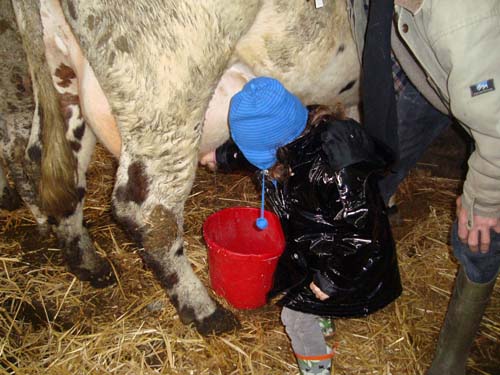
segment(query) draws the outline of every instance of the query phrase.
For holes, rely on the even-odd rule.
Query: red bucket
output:
[[[272,287],[273,274],[279,257],[284,250],[285,242],[279,219],[273,212],[265,211],[264,215],[268,222],[268,227],[263,230],[258,229],[255,224],[256,219],[260,216],[260,210],[256,208],[244,207],[233,207],[218,211],[207,218],[203,226],[203,235],[208,248],[209,273],[211,285],[214,291],[225,299],[234,307],[240,309],[252,309],[260,307],[266,304],[266,295]]]

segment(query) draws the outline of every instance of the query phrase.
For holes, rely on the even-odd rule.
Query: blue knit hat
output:
[[[232,98],[229,113],[229,124],[232,137],[248,161],[261,170],[271,168],[277,161],[276,154],[277,149],[295,140],[303,131],[307,123],[308,111],[296,96],[287,91],[281,83],[275,79],[266,77],[259,77],[251,80]]]
[[[273,166],[277,161],[276,153],[278,148],[295,140],[303,131],[307,122],[308,112],[298,98],[285,89],[279,81],[266,77],[260,77],[251,80],[232,98],[229,113],[229,124],[232,138],[248,161],[261,170],[265,170]],[[261,215],[256,221],[256,226],[260,229],[265,229],[268,224],[264,216],[265,171],[262,172]]]

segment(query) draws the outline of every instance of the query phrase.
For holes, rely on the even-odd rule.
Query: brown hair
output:
[[[345,120],[347,117],[345,113],[345,108],[342,103],[338,103],[334,106],[316,105],[308,106],[309,114],[307,124],[303,132],[298,138],[302,137],[310,132],[310,130],[320,125],[325,116],[328,116],[337,120]],[[283,181],[290,176],[290,170],[289,166],[278,161],[274,166],[269,169],[270,176],[276,180]],[[277,153],[279,154],[282,148],[278,148]]]

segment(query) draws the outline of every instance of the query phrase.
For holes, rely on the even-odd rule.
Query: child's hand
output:
[[[209,170],[214,171],[217,169],[215,150],[207,153],[201,156],[199,162],[202,166],[206,166]]]
[[[311,282],[310,287],[310,288],[317,298],[323,301],[329,298],[330,297],[326,294],[313,283],[315,282]]]

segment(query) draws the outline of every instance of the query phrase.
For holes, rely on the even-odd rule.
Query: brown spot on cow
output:
[[[3,190],[3,191],[0,192],[0,207],[9,211],[12,211],[20,207],[22,203],[21,199],[17,192],[9,186],[5,186]]]
[[[84,122],[83,124],[82,124],[73,130],[73,134],[76,139],[80,140],[82,139],[84,134],[85,134],[85,131],[86,127]]]
[[[86,193],[86,189],[82,187],[78,187],[77,189],[78,201],[81,202],[82,202],[84,198]]]
[[[44,110],[42,106],[40,104],[37,108],[37,111],[36,116],[37,116],[40,123],[40,130],[41,128],[39,139],[40,142],[43,143],[42,140],[42,132],[44,129],[45,124],[44,119]]]
[[[50,215],[47,217],[47,221],[49,225],[56,226],[60,223],[59,222],[54,216]]]
[[[14,72],[11,77],[11,82],[16,88],[16,96],[19,100],[27,97],[31,97],[33,94],[31,82],[31,78],[27,75],[19,72]]]
[[[22,76],[21,74],[17,73],[13,73],[11,77],[11,82],[16,88],[16,96],[18,99],[22,99],[30,95],[31,95],[31,86],[30,81],[29,79]]]
[[[175,256],[180,257],[178,256],[183,256],[184,254],[184,249],[182,245],[175,253]]]
[[[162,263],[160,258],[156,255],[143,250],[140,254],[143,260],[145,265],[150,269],[163,287],[168,291],[175,287],[179,281],[179,277],[176,272],[168,273],[165,272],[165,268]]]
[[[125,202],[126,200],[126,185],[121,185],[115,188],[115,197],[118,202]]]
[[[2,19],[1,21],[0,19],[0,34],[1,34],[10,29],[12,29],[8,21]]]
[[[69,141],[71,149],[75,152],[79,152],[81,148],[81,146],[80,142],[74,141]]]
[[[111,32],[112,31],[108,30],[104,32],[104,33],[99,39],[96,46],[98,49],[104,46],[108,41],[111,37]]]
[[[67,123],[68,123],[71,118],[72,118],[73,114],[73,110],[71,106],[66,106],[62,105],[64,119],[66,124]]]
[[[13,113],[18,111],[18,107],[11,103],[12,102],[7,102],[7,106],[8,110],[9,113]]]
[[[59,100],[60,106],[63,112],[63,114],[66,125],[73,115],[73,110],[71,106],[78,106],[79,104],[79,99],[78,95],[68,94],[70,93],[64,93],[66,94],[59,95]],[[82,117],[80,113],[78,117]]]
[[[79,19],[78,18],[78,15],[74,4],[71,0],[67,0],[66,3],[67,3],[68,11],[71,17],[75,20]]]
[[[18,163],[22,163],[25,157],[25,152],[26,144],[25,140],[24,140],[20,138],[14,138],[14,147],[12,147],[10,155],[10,158],[14,161]]]
[[[355,85],[356,81],[357,80],[353,80],[349,82],[339,91],[339,95],[340,94],[344,92],[347,91],[353,87]]]
[[[81,264],[82,260],[79,244],[80,236],[77,236],[71,240],[67,246],[62,245],[61,247],[65,250],[64,253],[64,258],[66,263],[69,267],[71,269],[77,268]]]
[[[115,60],[116,55],[117,54],[113,51],[112,50],[108,58],[108,65],[112,66],[113,65]]]
[[[39,163],[41,160],[42,153],[41,148],[37,145],[33,145],[31,146],[30,146],[27,152],[30,159],[31,160],[34,162]]]
[[[175,272],[164,276],[166,277],[163,278],[163,284],[167,289],[171,289],[179,282],[179,278],[178,274]]]
[[[69,206],[63,211],[62,212],[62,218],[68,218],[74,215],[76,210],[76,206]],[[75,192],[75,196],[77,194],[76,190]],[[78,199],[75,200],[78,202]]]
[[[128,180],[126,185],[122,185],[117,188],[115,194],[116,200],[123,202],[129,202],[131,201],[140,204],[144,202],[147,197],[149,186],[148,177],[145,172],[145,165],[141,162],[137,161],[129,165],[128,170]]]
[[[67,87],[71,85],[71,81],[76,78],[76,75],[73,69],[63,63],[61,63],[57,69],[55,71],[54,75],[60,79],[58,83],[59,86],[63,87]]]
[[[183,306],[181,310],[177,310],[182,323],[184,324],[188,324],[194,321],[196,321],[196,316],[195,312],[193,308],[188,306]]]
[[[337,55],[341,53],[345,50],[345,44],[343,43],[341,43],[338,48],[337,51]]]
[[[117,49],[123,52],[128,53],[130,52],[130,49],[128,41],[126,37],[124,36],[120,36],[120,37],[116,39],[115,44]]]
[[[168,209],[161,205],[157,205],[151,213],[148,219],[148,223],[145,228],[145,233],[143,243],[143,245],[146,251],[156,251],[159,249],[171,248],[176,238],[181,235],[177,223],[175,215]]]
[[[179,305],[178,296],[176,294],[172,294],[170,295],[170,299],[172,303],[172,305],[177,309],[175,310],[179,310]]]
[[[171,301],[173,305],[176,309],[183,324],[188,324],[194,321],[195,321],[196,317],[193,309],[185,306],[181,309],[179,305],[178,297],[177,295],[172,293],[173,294],[169,295]]]
[[[63,240],[60,245],[63,250],[63,257],[70,271],[79,279],[83,281],[89,281],[92,286],[99,288],[107,286],[115,282],[113,271],[107,261],[98,256],[82,242],[80,236],[77,236],[68,242]]]
[[[94,15],[89,15],[86,20],[86,24],[90,31],[92,31],[96,25],[96,19]]]
[[[161,205],[157,205],[151,213],[144,228],[143,244],[144,250],[141,255],[147,267],[150,268],[163,287],[168,291],[172,290],[179,282],[179,276],[175,271],[171,272],[167,272],[164,262],[165,252],[173,246],[175,240],[181,235],[180,228],[178,227],[176,218],[173,212]],[[187,312],[184,314],[179,310],[177,305],[176,307],[180,315],[192,316],[188,319],[194,319],[193,312]],[[171,296],[174,300],[174,306],[177,303],[176,298]],[[180,255],[176,251],[175,255]]]

